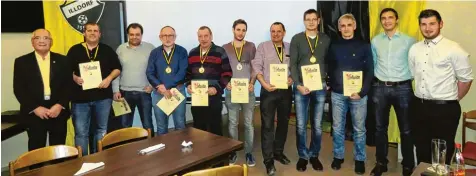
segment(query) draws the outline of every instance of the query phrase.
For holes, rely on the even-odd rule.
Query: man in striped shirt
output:
[[[187,71],[186,78],[187,91],[190,95],[192,92],[190,81],[194,80],[208,80],[208,106],[192,106],[191,110],[193,118],[193,127],[213,133],[217,135],[222,135],[222,122],[221,118],[222,104],[222,95],[226,86],[232,77],[232,72],[227,54],[223,48],[212,43],[213,37],[212,32],[210,28],[206,26],[199,27],[198,33],[199,46],[191,50],[189,54],[188,64],[189,64]]]

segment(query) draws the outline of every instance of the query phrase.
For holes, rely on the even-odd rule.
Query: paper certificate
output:
[[[83,80],[84,81],[82,85],[83,90],[93,89],[94,88],[98,88],[100,83],[102,82],[101,70],[99,61],[95,61],[93,62],[88,62],[79,64],[80,76]]]
[[[192,92],[193,92],[191,96],[192,102],[192,106],[208,106],[208,81],[206,80],[202,81],[191,81]]]
[[[301,69],[302,77],[303,81],[303,85],[311,91],[320,90],[322,90],[323,89],[321,76],[319,64],[314,64],[310,65],[302,66]]]
[[[286,64],[270,64],[270,84],[274,85],[276,89],[287,89],[288,87],[287,80],[288,82],[288,65]]]
[[[126,114],[131,113],[131,110],[129,105],[125,99],[123,98],[119,99],[121,100],[115,101],[115,99],[112,103],[112,106],[115,116],[120,116]]]
[[[361,91],[362,85],[362,78],[363,74],[362,71],[352,72],[343,71],[343,78],[344,92],[343,90],[344,96],[350,96],[354,93],[358,93]]]
[[[156,104],[168,117],[180,104],[185,99],[184,95],[179,92],[176,88],[173,88],[169,91],[171,92],[173,96],[172,97],[168,99],[164,97]]]
[[[248,89],[249,85],[249,80],[245,78],[246,79],[242,79],[232,78],[230,83],[232,87],[231,92],[231,102],[234,103],[248,103],[249,101],[249,93]]]

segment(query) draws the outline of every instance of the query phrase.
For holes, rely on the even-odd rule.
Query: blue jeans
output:
[[[372,101],[375,109],[376,125],[376,131],[375,135],[376,139],[376,156],[377,162],[384,164],[388,163],[387,157],[388,151],[388,136],[387,131],[388,131],[390,107],[393,106],[396,112],[398,124],[400,132],[403,159],[402,164],[403,166],[413,168],[415,164],[414,159],[413,144],[411,136],[410,121],[410,103],[413,97],[413,91],[411,81],[400,85],[391,86],[387,86],[383,83],[379,82],[374,82],[372,87],[373,89]]]
[[[131,113],[126,114],[121,116],[121,123],[123,128],[132,127],[134,118],[135,110],[137,106],[139,113],[141,120],[143,128],[153,130],[152,113],[152,105],[151,94],[145,92],[135,91],[121,91],[122,95],[129,105],[131,109]]]
[[[345,131],[346,115],[348,110],[350,109],[352,120],[353,127],[354,153],[354,159],[358,161],[366,161],[366,132],[365,123],[367,112],[367,96],[362,97],[358,100],[352,100],[348,97],[338,93],[332,92],[331,95],[332,102],[333,130],[333,149],[334,157],[338,159],[344,159],[345,143],[344,145],[345,137]]]
[[[105,99],[101,100],[98,100],[85,103],[72,103],[72,119],[75,131],[75,146],[81,146],[83,156],[88,155],[88,151],[89,135],[89,130],[92,113],[96,113],[95,114],[97,125],[94,130],[94,139],[95,143],[103,138],[107,131],[108,118],[109,118],[112,103],[112,99]],[[92,154],[97,152],[96,145],[89,144],[93,146],[91,151],[89,153]]]
[[[168,116],[156,105],[164,96],[157,92],[157,90],[154,90],[152,94],[152,100],[154,112],[155,117],[157,125],[157,135],[166,134],[168,131],[168,124],[169,116]],[[186,100],[185,100],[181,102],[181,103],[171,114],[173,117],[174,125],[175,130],[185,129],[186,109]],[[177,88],[182,95],[186,96],[185,91],[185,86],[178,86]]]
[[[231,91],[225,90],[225,104],[228,110],[228,128],[230,136],[234,139],[238,140],[238,133],[239,113],[240,109],[242,110],[244,119],[245,131],[244,136],[245,134],[245,145],[244,149],[246,153],[251,153],[253,148],[254,127],[253,126],[253,115],[256,102],[254,92],[249,92],[249,103],[231,103]]]
[[[302,95],[297,88],[294,89],[295,103],[295,107],[297,124],[296,131],[296,144],[298,152],[299,158],[307,160],[312,157],[318,157],[321,147],[321,139],[322,131],[321,124],[323,116],[324,107],[326,95],[326,89],[315,91],[313,91],[306,95]],[[313,106],[314,112],[311,117],[311,141],[309,149],[306,144],[307,134],[307,124],[310,110],[310,106]],[[323,83],[323,87],[327,87],[325,83]],[[294,85],[295,88],[298,85]]]

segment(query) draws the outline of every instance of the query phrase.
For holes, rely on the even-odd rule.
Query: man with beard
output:
[[[461,108],[459,102],[468,92],[474,78],[469,60],[469,54],[457,43],[441,35],[440,31],[443,26],[443,21],[438,11],[432,9],[422,10],[419,16],[419,22],[420,30],[425,39],[413,45],[409,52],[409,63],[411,71],[415,81],[415,98],[412,108],[413,121],[412,132],[414,135],[418,163],[421,162],[431,163],[431,147],[432,139],[441,139],[446,141],[447,152],[446,163],[450,163],[451,157],[454,151],[454,142],[461,114]]]

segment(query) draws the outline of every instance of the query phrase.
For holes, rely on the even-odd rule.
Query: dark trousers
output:
[[[263,88],[261,89],[260,98],[261,124],[261,138],[263,159],[265,164],[270,162],[274,162],[273,158],[274,154],[282,154],[283,152],[287,136],[288,128],[289,117],[291,112],[292,98],[292,89],[293,88],[289,87],[285,90],[279,89],[272,92],[269,92]],[[277,124],[276,131],[274,126],[275,116],[277,112]]]
[[[193,126],[198,129],[213,133],[214,134],[222,136],[223,135],[222,128],[222,113],[221,115],[223,104],[222,105],[221,95],[216,94],[218,95],[210,96],[209,97],[209,102],[208,106],[204,107],[198,106],[193,106],[191,107],[191,111],[193,118]]]
[[[49,146],[56,145],[64,145],[66,140],[67,126],[67,120],[69,117],[69,113],[64,110],[62,110],[60,114],[56,118],[42,119],[33,113],[27,115],[27,120],[28,150],[30,151],[47,146],[46,145],[47,135],[49,135]],[[49,101],[45,101],[41,104],[46,108],[50,108],[55,103]]]
[[[416,151],[418,163],[422,162],[431,163],[431,147],[432,139],[442,139],[446,141],[446,163],[449,164],[454,150],[454,142],[461,113],[461,108],[459,102],[455,100],[446,102],[444,105],[439,102],[425,101],[417,98],[413,101],[412,112],[412,117],[414,120],[412,126],[412,131],[415,141]]]
[[[391,106],[393,106],[396,112],[401,141],[403,159],[401,164],[405,167],[413,168],[415,165],[414,160],[413,143],[411,135],[410,120],[410,105],[414,95],[413,94],[412,86],[410,80],[406,83],[398,85],[388,86],[380,82],[374,82],[372,88],[373,88],[372,101],[374,106],[374,110],[376,122],[375,134],[376,144],[376,158],[378,162],[386,165],[388,162],[387,156],[388,152],[388,134],[387,134],[389,122],[389,114]]]

